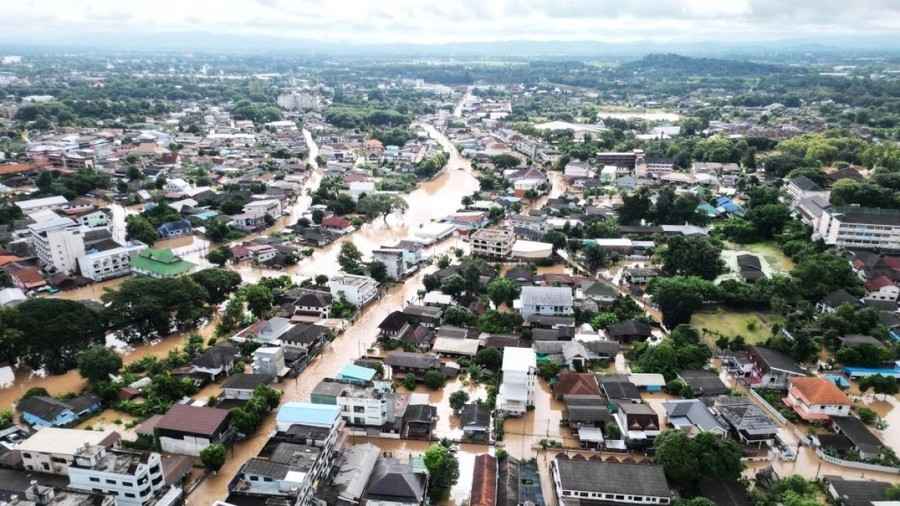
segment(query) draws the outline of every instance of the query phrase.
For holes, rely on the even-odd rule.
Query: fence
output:
[[[758,402],[782,425],[788,424],[788,420],[775,408],[768,403],[763,397],[750,388],[748,391],[752,397]]]
[[[893,474],[900,474],[900,469],[881,465],[854,461],[850,461],[827,455],[821,448],[817,448],[816,453],[819,458],[826,462],[839,466],[863,470]]]

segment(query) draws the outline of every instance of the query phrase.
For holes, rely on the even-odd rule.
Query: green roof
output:
[[[195,267],[195,264],[183,260],[177,256],[169,249],[147,249],[140,252],[137,256],[133,257],[131,263],[133,269],[140,272],[163,277],[172,277],[187,273]]]

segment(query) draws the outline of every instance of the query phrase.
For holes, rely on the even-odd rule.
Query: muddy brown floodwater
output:
[[[407,196],[408,210],[401,215],[392,215],[386,220],[376,220],[328,247],[322,249],[289,270],[267,273],[263,270],[239,270],[246,280],[252,280],[254,276],[288,273],[296,275],[334,274],[338,271],[337,256],[342,241],[353,241],[365,255],[377,247],[407,237],[420,225],[444,216],[458,209],[463,197],[478,189],[478,183],[472,174],[470,164],[460,157],[452,143],[436,130],[426,126],[432,136],[452,155],[444,172]],[[364,310],[358,320],[328,346],[299,377],[280,385],[284,393],[282,401],[307,401],[313,388],[323,379],[335,376],[343,366],[364,354],[376,341],[378,324],[390,313],[416,297],[425,274],[434,271],[437,267],[429,266],[406,280],[387,288],[383,296]],[[206,506],[228,496],[227,485],[246,460],[256,456],[274,429],[274,416],[269,416],[254,437],[234,446],[225,465],[218,473],[204,481],[186,500],[189,505]],[[431,247],[431,254],[441,254],[456,246],[465,246],[459,239],[453,238]]]

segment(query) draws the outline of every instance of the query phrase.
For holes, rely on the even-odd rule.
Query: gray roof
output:
[[[627,464],[604,462],[592,460],[569,459],[565,457],[557,457],[555,463],[559,472],[560,483],[563,489],[591,492],[663,497],[671,497],[672,493],[664,474],[662,466],[651,464]]]
[[[740,431],[752,435],[776,434],[778,428],[777,424],[760,408],[748,399],[744,398],[721,397],[716,402],[716,408],[721,415],[736,431]]]
[[[263,374],[251,374],[239,373],[228,377],[222,384],[222,388],[227,389],[252,390],[261,385],[270,385],[274,380],[274,376]]]
[[[412,467],[409,463],[402,463],[392,458],[380,458],[376,464],[370,479],[366,494],[367,498],[377,498],[399,502],[404,500],[418,504],[424,499],[425,487],[417,475],[413,472]]]
[[[380,454],[380,449],[370,443],[366,443],[352,446],[343,452],[341,463],[331,485],[338,491],[338,496],[347,500],[356,501],[361,498]]]
[[[863,453],[872,454],[878,454],[884,446],[882,442],[865,426],[862,421],[855,417],[849,416],[837,417],[832,417],[832,422],[844,436],[848,438],[853,444],[857,448]]]
[[[247,461],[243,469],[244,474],[264,476],[269,477],[275,480],[280,480],[284,478],[290,470],[290,466],[258,458],[254,458]]]
[[[715,396],[724,394],[728,392],[728,388],[722,381],[717,374],[711,371],[701,370],[683,370],[678,375],[686,384],[690,386],[696,396]]]
[[[707,408],[702,401],[695,399],[689,400],[676,400],[664,402],[663,406],[666,411],[667,418],[674,424],[676,424],[676,419],[683,418],[693,425],[704,432],[715,431],[724,431],[725,429]]]
[[[523,304],[528,305],[557,306],[571,306],[573,303],[573,298],[572,289],[565,287],[549,287],[527,286],[522,288],[520,297]]]
[[[805,375],[807,372],[800,368],[793,359],[778,351],[770,348],[755,346],[750,349],[763,361],[766,367],[791,374],[798,375]]]

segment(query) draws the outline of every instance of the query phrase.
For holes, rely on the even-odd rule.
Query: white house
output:
[[[113,430],[98,431],[45,427],[35,433],[16,447],[21,456],[24,469],[37,472],[68,475],[69,467],[75,462],[75,456],[79,449],[85,446],[111,446],[119,440],[119,435]]]
[[[498,393],[498,407],[505,412],[516,416],[524,414],[529,406],[534,405],[534,392],[537,368],[536,354],[532,348],[506,347],[503,352],[503,359],[502,366],[503,380]]]
[[[97,281],[128,275],[131,271],[131,259],[141,251],[147,249],[147,245],[138,241],[130,241],[126,244],[103,250],[93,250],[76,259],[82,276]]]
[[[280,218],[283,214],[283,210],[281,202],[276,199],[266,199],[248,202],[243,208],[243,213],[258,215],[268,215],[273,218]]]
[[[897,302],[900,290],[895,282],[886,276],[882,275],[866,281],[865,285],[866,293],[864,299],[878,301],[882,301]]]
[[[145,454],[133,451],[108,451],[104,446],[83,446],[76,451],[74,463],[69,467],[69,488],[90,492],[92,491],[115,496],[117,506],[142,506],[167,488],[160,454],[155,452]]]
[[[375,183],[372,181],[353,181],[348,184],[350,193],[354,201],[356,201],[364,194],[370,195],[376,191]]]
[[[526,286],[522,288],[519,299],[515,301],[514,305],[520,312],[523,318],[527,320],[531,315],[552,316],[569,316],[574,314],[574,297],[571,289],[567,287]]]
[[[833,383],[827,379],[815,377],[792,377],[790,381],[790,386],[787,397],[784,398],[784,403],[793,409],[803,419],[809,421],[817,421],[826,420],[833,416],[849,416],[852,404],[848,397]]]
[[[328,283],[329,289],[333,298],[338,299],[342,297],[350,303],[357,307],[362,307],[374,299],[378,293],[378,283],[373,279],[369,277],[360,275],[340,274],[331,278]]]

